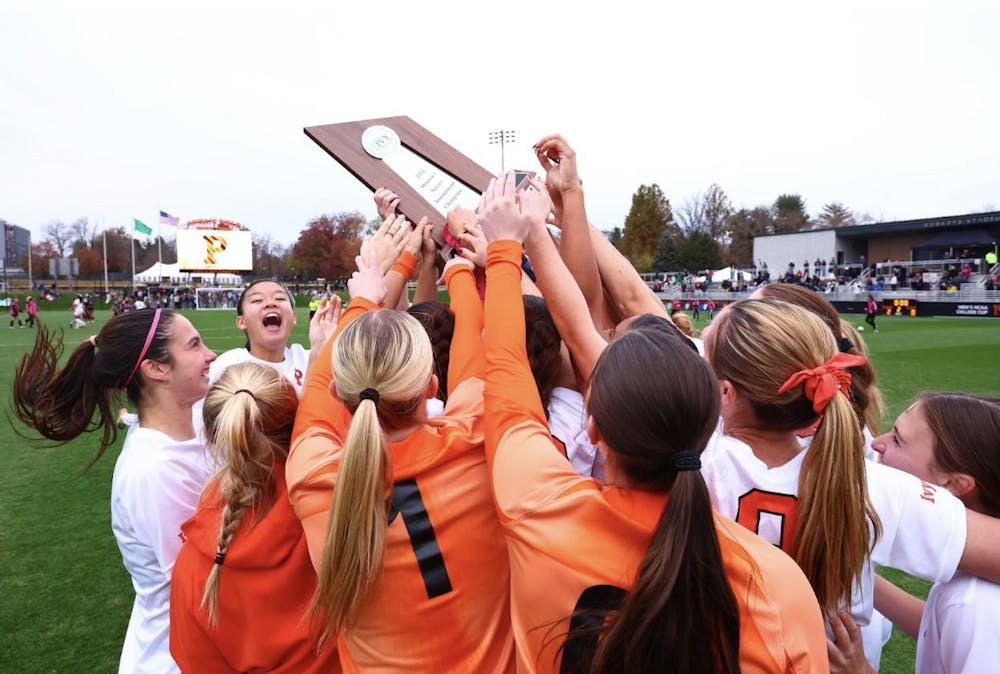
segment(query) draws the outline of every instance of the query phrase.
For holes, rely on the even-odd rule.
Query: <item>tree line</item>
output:
[[[873,221],[869,215],[858,216],[840,202],[827,203],[815,217],[809,217],[804,199],[798,194],[780,194],[772,204],[736,209],[720,186],[713,184],[675,209],[658,184],[641,185],[633,195],[631,206],[622,226],[604,232],[640,272],[697,271],[731,265],[747,268],[753,266],[753,237],[763,234],[786,233],[818,228],[845,226]],[[320,278],[332,281],[349,277],[363,236],[379,224],[356,211],[320,215],[307,222],[291,245],[284,245],[269,234],[253,235],[254,273],[258,276],[305,282]],[[159,237],[136,236],[127,227],[109,228],[102,232],[85,217],[69,223],[55,221],[42,226],[43,240],[31,245],[32,267],[39,276],[47,273],[49,260],[69,256],[78,258],[81,276],[99,277],[104,272],[104,240],[106,236],[107,268],[110,274],[132,273],[132,250],[134,244],[136,272],[154,265],[161,249],[164,263],[177,262],[175,241]]]
[[[330,215],[321,215],[309,221],[292,245],[284,245],[269,234],[253,234],[253,270],[258,276],[305,282],[318,278],[333,280],[347,277],[354,268],[354,259],[360,249],[361,236],[373,226],[359,212],[343,212]],[[52,221],[42,227],[43,240],[31,245],[31,266],[37,276],[44,277],[48,272],[50,260],[69,256],[78,258],[80,277],[101,277],[105,268],[105,241],[109,274],[131,274],[133,246],[136,272],[143,271],[157,262],[161,253],[165,265],[177,262],[176,244],[172,239],[135,235],[126,227],[108,228],[100,232],[86,217],[70,222]],[[28,260],[24,259],[21,266],[27,270]]]
[[[753,251],[753,238],[759,235],[789,233],[812,229],[847,226],[874,221],[871,216],[855,214],[840,202],[829,202],[813,219],[809,216],[804,198],[797,194],[780,194],[771,205],[735,208],[722,188],[716,184],[710,185],[707,190],[688,199],[676,211],[658,184],[640,186],[633,196],[631,207],[623,225],[604,233],[640,272],[667,272],[694,271],[731,266],[747,268],[754,266]]]

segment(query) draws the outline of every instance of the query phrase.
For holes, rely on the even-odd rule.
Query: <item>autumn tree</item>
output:
[[[855,219],[852,211],[843,204],[839,202],[832,202],[825,205],[822,212],[817,216],[816,220],[819,225],[825,227],[835,227],[849,226],[855,224]]]
[[[357,212],[322,215],[310,221],[305,229],[301,230],[298,239],[291,250],[300,267],[302,276],[307,280],[321,277],[330,280],[345,278],[355,269],[354,259],[360,248],[360,234],[366,224],[365,216]]]
[[[781,194],[776,199],[773,206],[774,218],[774,233],[788,233],[800,231],[808,225],[809,220],[804,199],[799,194]]]
[[[34,273],[44,275],[48,274],[49,264],[49,260],[63,257],[51,241],[47,239],[38,243],[34,243],[30,245],[31,267]],[[23,270],[28,268],[27,258],[21,264]]]
[[[670,230],[677,231],[669,201],[657,184],[641,185],[633,196],[630,210],[625,220],[623,234],[618,247],[640,272],[648,269],[652,262],[653,256],[664,232]]]
[[[753,266],[754,262],[753,251],[753,239],[757,236],[772,233],[774,228],[774,218],[771,210],[765,206],[759,206],[752,209],[741,208],[729,217],[728,229],[731,237],[725,259],[726,264],[737,266]]]
[[[103,274],[104,268],[104,262],[102,251],[86,245],[82,242],[78,241],[73,246],[71,255],[79,261],[79,274],[81,277],[90,276],[97,276]]]

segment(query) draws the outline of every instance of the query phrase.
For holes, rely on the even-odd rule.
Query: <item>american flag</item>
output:
[[[161,210],[159,213],[159,219],[160,223],[175,227],[179,226],[179,218]]]

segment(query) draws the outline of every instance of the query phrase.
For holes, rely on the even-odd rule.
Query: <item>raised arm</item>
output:
[[[561,203],[561,234],[559,252],[564,263],[580,288],[596,326],[600,329],[610,327],[602,290],[601,279],[591,240],[584,202],[584,194],[577,170],[575,153],[562,136],[552,135],[540,140],[534,147],[539,163],[546,173],[545,183],[550,195]]]
[[[339,400],[331,393],[330,385],[333,380],[331,347],[334,340],[346,327],[365,312],[378,309],[385,296],[384,281],[377,264],[377,254],[366,242],[362,246],[362,252],[356,259],[358,270],[347,283],[351,299],[350,306],[343,311],[335,331],[313,357],[296,415],[291,441],[292,446],[309,428],[321,428],[331,432],[348,428],[351,415]]]
[[[501,521],[506,524],[550,501],[554,494],[564,493],[582,483],[593,486],[593,482],[579,477],[564,456],[554,448],[537,388],[530,368],[525,345],[525,321],[519,281],[521,274],[521,241],[527,233],[528,223],[536,216],[543,223],[549,208],[533,209],[535,195],[515,201],[513,175],[504,176],[502,187],[492,183],[483,197],[481,213],[490,243],[487,256],[486,339],[487,374],[484,398],[486,455]]]
[[[450,350],[448,373],[448,391],[449,397],[462,381],[474,377],[483,378],[485,369],[485,356],[483,352],[482,332],[483,326],[483,305],[476,289],[472,263],[462,258],[453,258],[445,267],[444,278],[451,300],[451,308],[455,317],[455,325]]]
[[[438,248],[431,235],[433,225],[429,225],[421,231],[421,259],[416,286],[413,297],[413,304],[437,300],[437,280],[439,275],[437,271]]]
[[[586,380],[606,344],[594,325],[585,298],[560,257],[543,223],[533,223],[525,243],[537,278],[537,283],[546,301],[560,335],[568,347],[581,380]]]
[[[623,318],[647,313],[670,318],[662,302],[640,277],[632,265],[599,230],[590,224],[589,233],[603,286],[613,305],[614,312]]]

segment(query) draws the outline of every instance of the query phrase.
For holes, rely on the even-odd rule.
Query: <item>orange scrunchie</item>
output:
[[[813,409],[818,414],[822,414],[831,400],[840,391],[847,395],[851,382],[851,375],[845,371],[847,368],[864,365],[868,360],[862,356],[843,353],[838,353],[821,366],[813,369],[799,371],[788,378],[777,393],[783,393],[802,383],[804,392],[806,398],[813,402]]]

